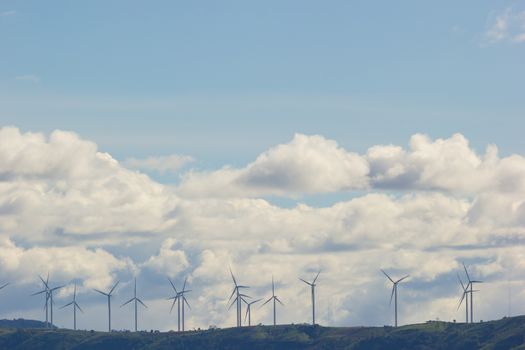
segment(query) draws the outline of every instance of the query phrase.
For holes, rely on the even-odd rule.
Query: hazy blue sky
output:
[[[322,134],[349,148],[363,150],[376,143],[406,143],[410,135],[421,131],[438,138],[462,131],[481,152],[487,143],[496,142],[504,153],[524,150],[525,139],[520,137],[524,124],[525,45],[511,39],[514,31],[520,31],[520,22],[508,27],[508,37],[496,40],[487,34],[505,11],[519,12],[525,7],[522,1],[441,1],[437,2],[405,1],[388,2],[360,1],[193,1],[88,1],[3,1],[0,6],[0,122],[27,130],[48,131],[58,128],[72,130],[95,141],[118,158],[175,153],[189,154],[197,158],[199,168],[244,163],[271,145],[289,140],[295,132]]]

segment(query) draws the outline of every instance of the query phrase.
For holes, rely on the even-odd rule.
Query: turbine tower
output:
[[[248,286],[238,285],[235,277],[232,271],[230,267],[230,271],[232,279],[234,284],[234,288],[228,300],[228,304],[231,301],[233,296],[236,295],[236,296],[233,300],[232,304],[227,308],[230,309],[234,302],[235,304],[236,302],[237,320],[237,327],[241,327],[242,325],[242,305],[241,301],[243,296],[246,297],[250,297],[246,295],[245,295],[240,292],[240,289],[244,289],[249,288]]]
[[[180,292],[180,296],[179,300],[181,300],[181,309],[182,329],[183,333],[185,330],[185,304],[187,305],[190,310],[191,310],[191,308],[185,296],[185,293],[190,292],[191,292],[191,290],[187,290],[185,289],[187,281],[187,278],[185,278],[182,291]]]
[[[137,332],[137,319],[138,307],[138,303],[142,304],[143,306],[147,308],[147,307],[136,295],[136,279],[135,277],[134,284],[134,297],[127,301],[123,304],[120,306],[122,307],[133,301],[134,301],[135,321],[135,332]]]
[[[473,313],[474,306],[473,305],[473,294],[474,290],[473,289],[473,285],[476,283],[483,283],[482,281],[476,280],[471,280],[468,272],[466,267],[464,263],[463,262],[463,266],[468,280],[467,289],[468,289],[470,285],[470,322],[472,323],[474,322]]]
[[[256,303],[262,300],[263,299],[259,299],[249,302],[242,298],[242,301],[245,303],[247,307],[244,321],[246,325],[246,318],[248,318],[248,326],[251,326],[251,306]]]
[[[301,278],[298,278],[302,281],[311,287],[311,291],[312,307],[312,324],[315,325],[315,293],[316,281],[320,273],[320,270],[312,282],[309,282]]]
[[[76,285],[75,283],[74,289],[73,300],[69,303],[61,307],[61,309],[65,308],[72,305],[73,307],[73,316],[74,330],[77,330],[76,325],[76,313],[77,307],[83,314],[83,311],[76,301]]]
[[[280,303],[280,304],[284,306],[284,305],[275,294],[274,279],[272,275],[272,297],[269,298],[266,302],[262,304],[260,308],[261,308],[269,302],[273,300],[273,324],[275,327],[276,323],[276,301]]]
[[[177,302],[177,306],[178,312],[177,311],[178,321],[178,331],[181,332],[181,319],[182,321],[182,331],[186,330],[185,329],[185,308],[184,304],[186,304],[191,311],[191,308],[184,294],[190,292],[191,290],[185,290],[187,279],[186,277],[183,287],[181,291],[182,292],[178,292],[175,286],[169,277],[168,279],[172,287],[175,292],[175,295],[167,299],[169,300],[173,300],[172,307],[171,305],[170,314],[175,306],[175,302]],[[180,307],[182,302],[182,308]]]
[[[395,327],[399,326],[398,325],[398,319],[397,312],[398,314],[397,301],[398,297],[397,296],[397,288],[399,283],[405,279],[409,277],[409,274],[404,277],[396,281],[393,280],[385,271],[381,270],[386,277],[393,283],[393,286],[390,301],[390,306],[392,302],[392,298],[395,296]]]
[[[103,292],[97,289],[93,289],[97,292],[107,297],[108,311],[108,332],[111,332],[111,297],[113,292],[119,283],[119,281],[117,281],[115,285],[112,287],[108,293]]]

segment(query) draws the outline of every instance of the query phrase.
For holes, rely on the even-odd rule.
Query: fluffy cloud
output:
[[[9,239],[1,239],[0,244],[0,260],[3,272],[6,278],[19,284],[26,284],[38,281],[38,275],[45,277],[48,273],[54,280],[64,281],[81,280],[84,287],[104,289],[112,283],[117,273],[132,273],[136,268],[131,260],[127,258],[120,259],[102,249],[88,249],[76,246],[62,247],[32,247],[26,249],[18,246]]]
[[[407,151],[397,146],[375,146],[369,149],[366,156],[371,168],[370,176],[372,187],[408,190],[440,190],[464,193],[474,193],[494,186],[494,178],[500,170],[496,146],[488,146],[485,155],[481,157],[470,148],[468,141],[464,136],[457,134],[448,139],[439,139],[432,141],[426,135],[417,134],[411,137],[409,150]],[[520,160],[525,164],[525,158]]]
[[[335,141],[326,139],[320,136],[309,136],[296,134],[290,143],[277,146],[260,155],[254,162],[242,169],[234,169],[226,168],[210,173],[199,173],[191,172],[185,176],[181,188],[181,194],[188,196],[230,196],[289,195],[293,196],[304,193],[332,192],[348,189],[366,189],[367,183],[368,163],[357,154],[345,151]]]
[[[499,158],[496,146],[489,144],[484,155],[479,155],[471,148],[467,139],[462,134],[456,134],[449,138],[432,140],[427,135],[417,134],[410,138],[410,146],[408,150],[396,145],[381,145],[373,146],[362,156],[342,149],[335,142],[319,136],[296,135],[290,143],[279,145],[262,154],[252,163],[241,169],[226,168],[212,172],[191,172],[185,175],[177,193],[185,197],[252,197],[276,195],[288,197],[296,197],[304,194],[325,193],[355,190],[365,190],[386,189],[411,191],[424,190],[444,191],[472,195],[488,191],[506,191],[507,186],[512,192],[525,192],[525,158],[519,155],[514,155],[504,158]]]
[[[189,267],[189,263],[185,253],[183,250],[173,248],[176,243],[175,239],[170,238],[163,242],[158,255],[152,256],[142,265],[145,267],[153,270],[159,273],[169,275],[167,276],[173,277],[177,276],[180,272]]]
[[[0,231],[7,235],[16,234],[19,239],[35,240],[47,234],[80,235],[95,233],[106,233],[105,238],[110,239],[112,233],[137,232],[160,232],[174,223],[169,213],[175,208],[175,199],[166,187],[154,182],[145,175],[127,170],[108,154],[97,151],[97,146],[92,142],[80,139],[76,134],[57,130],[47,137],[39,133],[21,133],[17,128],[1,128],[0,134],[0,206],[2,217],[0,224]]]
[[[175,324],[166,299],[171,291],[165,276],[171,277],[178,286],[187,278],[192,292],[187,296],[192,308],[187,314],[189,327],[226,326],[235,324],[233,312],[227,312],[227,300],[232,288],[229,266],[242,284],[249,284],[252,297],[268,298],[273,275],[279,296],[287,305],[278,311],[278,322],[304,322],[310,320],[309,290],[297,277],[310,278],[320,269],[317,318],[323,325],[379,325],[391,322],[388,300],[391,286],[378,269],[386,269],[394,276],[411,274],[400,290],[400,322],[419,322],[429,319],[462,319],[463,312],[455,310],[460,293],[456,276],[465,261],[474,276],[487,282],[477,296],[476,318],[489,319],[503,315],[496,300],[504,300],[509,292],[500,287],[508,281],[518,297],[525,291],[523,249],[525,229],[525,161],[522,154],[499,158],[496,147],[490,144],[482,155],[475,152],[462,134],[435,140],[420,134],[413,135],[407,148],[395,145],[375,145],[362,155],[345,150],[336,143],[321,136],[296,135],[291,142],[273,147],[242,168],[224,168],[213,172],[187,172],[178,188],[163,185],[136,171],[131,171],[105,153],[98,151],[95,144],[69,132],[55,131],[48,136],[38,133],[22,133],[13,127],[0,129],[0,280],[17,281],[9,315],[22,316],[33,313],[15,308],[37,274],[50,272],[54,282],[66,283],[78,279],[82,286],[78,297],[89,304],[85,323],[104,329],[99,320],[101,298],[88,289],[106,288],[117,280],[122,281],[115,298],[127,298],[131,290],[132,277],[138,278],[140,296],[150,307],[143,315],[148,328],[167,329]],[[294,197],[312,193],[340,192],[350,190],[364,191],[357,196],[322,208],[299,203],[287,209],[271,203],[265,196],[272,195]],[[253,322],[270,322],[271,307],[254,310]],[[115,311],[115,325],[128,328],[129,310]],[[35,315],[41,315],[41,305],[34,303]],[[518,304],[514,312],[525,312]]]

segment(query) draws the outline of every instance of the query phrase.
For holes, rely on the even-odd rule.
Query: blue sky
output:
[[[400,323],[461,319],[464,313],[456,310],[459,295],[456,277],[464,261],[473,275],[485,281],[478,296],[475,319],[492,319],[508,315],[507,296],[519,301],[525,297],[523,238],[525,234],[525,128],[523,86],[525,75],[525,1],[384,1],[189,1],[37,1],[1,0],[0,5],[0,280],[13,282],[3,293],[2,317],[42,318],[41,301],[24,297],[40,287],[36,275],[50,272],[53,283],[70,286],[56,297],[58,305],[72,296],[72,280],[78,283],[79,302],[87,311],[80,328],[106,329],[99,317],[105,306],[92,288],[104,289],[121,280],[116,303],[129,299],[133,277],[137,277],[140,294],[149,307],[139,322],[149,328],[174,329],[175,317],[167,313],[168,275],[179,284],[187,277],[192,289],[189,327],[232,326],[234,316],[223,311],[231,289],[228,265],[257,297],[267,297],[272,274],[286,306],[280,322],[307,322],[309,292],[295,277],[308,278],[320,269],[318,318],[323,325],[384,325],[393,321],[388,303],[390,287],[379,269],[384,268],[395,276],[411,274],[402,287]],[[115,311],[115,328],[130,328],[128,309]],[[256,322],[269,323],[271,311],[263,308],[254,315]],[[524,304],[513,303],[510,314],[525,314]],[[57,312],[57,325],[66,326],[70,316]]]
[[[510,8],[516,11],[523,8],[523,2],[511,1],[440,2],[432,4],[410,1],[380,3],[365,1],[333,1],[321,4],[313,1],[248,1],[200,2],[158,1],[154,3],[135,1],[95,1],[87,3],[72,2],[2,1],[0,23],[1,54],[0,59],[0,121],[5,125],[15,125],[27,130],[52,130],[58,128],[76,131],[93,140],[118,158],[175,153],[190,154],[202,162],[198,166],[212,168],[224,164],[242,164],[273,144],[289,140],[295,132],[324,135],[337,140],[346,147],[362,151],[376,143],[404,143],[414,132],[424,132],[438,138],[462,131],[481,152],[487,143],[495,142],[505,154],[522,150],[525,144],[519,133],[523,126],[524,102],[521,89],[525,74],[524,45],[505,41],[491,42],[485,37],[496,17]]]

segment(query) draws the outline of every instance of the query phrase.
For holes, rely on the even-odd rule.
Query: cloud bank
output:
[[[192,308],[187,317],[190,327],[229,326],[235,324],[233,312],[227,312],[226,301],[231,292],[230,265],[241,282],[251,286],[253,297],[269,297],[272,274],[276,280],[277,293],[287,306],[278,312],[278,322],[308,322],[310,315],[308,290],[298,279],[320,274],[318,288],[318,321],[325,325],[380,325],[390,323],[389,285],[378,269],[383,268],[395,276],[408,273],[412,277],[401,287],[400,322],[420,322],[438,317],[443,320],[462,319],[463,313],[456,309],[460,294],[456,274],[464,261],[476,277],[486,281],[477,297],[476,320],[502,317],[507,311],[508,287],[516,301],[525,296],[525,237],[525,158],[518,154],[500,157],[496,145],[488,145],[484,153],[475,152],[462,134],[434,140],[420,133],[412,136],[406,148],[399,145],[373,145],[363,154],[354,153],[319,135],[295,135],[291,141],[268,149],[243,168],[224,167],[213,171],[187,170],[177,186],[163,185],[98,150],[95,144],[71,132],[55,131],[47,135],[7,127],[0,129],[0,279],[14,282],[7,315],[41,318],[41,304],[23,296],[39,288],[37,274],[49,274],[56,283],[79,283],[79,299],[90,305],[83,321],[87,328],[105,328],[98,318],[103,304],[90,288],[106,288],[120,279],[117,299],[129,297],[132,277],[138,278],[141,297],[150,307],[140,318],[147,328],[172,329],[176,321],[167,311],[169,304],[165,299],[171,292],[167,276],[180,285],[187,276],[192,290],[189,298]],[[300,203],[304,195],[349,192],[353,195],[322,208]],[[270,202],[270,195],[296,199],[296,205],[286,209]],[[115,313],[115,327],[130,328],[125,309]],[[269,322],[272,310],[262,308],[252,315],[255,322]],[[68,315],[57,314],[57,323],[67,325]],[[513,313],[525,313],[524,307],[514,303]],[[64,298],[71,292],[69,287],[58,298]]]

